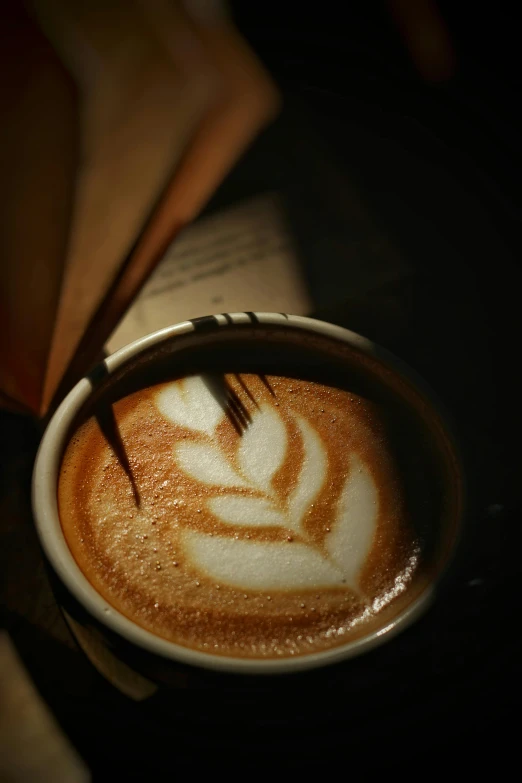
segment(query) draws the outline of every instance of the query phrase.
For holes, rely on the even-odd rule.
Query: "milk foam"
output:
[[[286,426],[275,405],[265,402],[254,411],[247,429],[242,435],[233,462],[223,451],[216,430],[219,420],[212,395],[201,379],[193,378],[166,386],[156,397],[157,409],[173,423],[201,434],[199,439],[174,443],[173,458],[188,477],[216,490],[216,494],[205,501],[206,509],[232,529],[280,528],[287,537],[283,542],[269,542],[183,530],[181,536],[186,554],[194,567],[209,578],[247,590],[289,590],[349,585],[358,591],[357,577],[372,545],[379,511],[378,491],[370,472],[358,456],[346,454],[346,480],[323,548],[319,549],[306,532],[303,520],[328,478],[327,447],[311,421],[292,412],[302,442],[303,454],[300,464],[296,464],[297,483],[291,494],[276,491],[272,480],[289,455],[290,445]],[[239,495],[235,490],[247,490]]]
[[[167,385],[156,397],[156,403],[161,413],[174,422],[189,429],[212,435],[217,425],[225,417],[225,410],[210,392],[200,376],[192,376]]]
[[[193,563],[213,578],[247,590],[287,590],[342,585],[342,572],[336,566],[307,545],[299,543],[294,544],[255,542],[225,537],[210,537],[194,531],[186,531],[183,536],[186,550]]]

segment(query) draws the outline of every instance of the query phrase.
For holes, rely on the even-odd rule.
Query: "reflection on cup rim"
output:
[[[67,545],[59,519],[57,499],[57,488],[61,459],[75,416],[93,392],[94,384],[89,378],[83,378],[72,389],[56,411],[47,427],[38,451],[33,475],[32,496],[33,510],[39,537],[48,560],[60,579],[76,600],[101,624],[138,647],[167,659],[209,669],[247,674],[263,674],[293,672],[319,667],[353,657],[378,646],[408,626],[424,612],[433,599],[435,582],[431,584],[386,626],[335,648],[292,658],[256,659],[219,656],[187,648],[162,638],[140,627],[108,604],[82,573]],[[409,380],[442,418],[448,435],[447,423],[440,404],[429,387],[417,374],[394,355],[365,338],[344,328],[301,316],[267,313],[233,313],[210,316],[180,323],[153,333],[126,346],[104,360],[105,375],[109,376],[128,362],[148,350],[176,340],[182,335],[242,325],[252,329],[281,326],[305,333],[322,335],[344,342],[362,353],[369,355]],[[452,438],[453,451],[458,455],[458,451]],[[459,525],[464,520],[461,510]],[[463,477],[461,472],[461,495]]]

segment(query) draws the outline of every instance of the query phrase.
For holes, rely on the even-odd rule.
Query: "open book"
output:
[[[181,228],[193,220],[253,137],[276,113],[280,99],[270,79],[217,2],[159,0],[31,0],[24,4],[14,0],[5,5],[0,50],[3,108],[0,138],[2,185],[0,197],[0,405],[41,416],[88,370],[127,308]]]

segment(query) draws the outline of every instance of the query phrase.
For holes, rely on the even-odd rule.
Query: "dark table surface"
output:
[[[305,78],[304,85],[290,84],[286,108],[280,120],[263,136],[219,191],[209,210],[266,189],[280,191],[319,315],[372,337],[405,359],[429,381],[453,416],[461,437],[470,484],[470,511],[461,551],[447,586],[426,616],[391,642],[361,658],[317,672],[288,678],[248,680],[225,676],[189,679],[175,690],[161,689],[144,703],[133,702],[108,684],[77,648],[51,593],[32,523],[29,501],[30,474],[39,438],[38,428],[26,419],[3,413],[0,420],[2,473],[0,509],[0,559],[2,619],[40,693],[98,779],[116,771],[127,778],[168,769],[173,775],[189,763],[194,770],[268,763],[301,770],[315,763],[342,761],[347,773],[364,765],[374,771],[445,770],[450,760],[467,768],[492,762],[499,771],[514,752],[510,737],[516,727],[521,640],[519,625],[520,546],[519,485],[519,398],[515,383],[519,352],[519,224],[510,166],[504,168],[488,127],[474,125],[474,110],[428,88],[395,89],[394,98],[375,102],[359,95],[327,94]],[[364,285],[351,284],[357,263],[371,272]],[[505,126],[492,123],[501,139]]]

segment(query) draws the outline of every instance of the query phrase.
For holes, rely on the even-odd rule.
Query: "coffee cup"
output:
[[[49,423],[38,452],[33,479],[33,506],[38,534],[49,563],[61,584],[110,642],[163,662],[245,674],[291,673],[345,660],[380,645],[414,622],[430,604],[456,550],[464,515],[464,477],[461,459],[448,418],[434,394],[416,373],[384,349],[346,329],[300,316],[260,313],[236,313],[204,317],[172,326],[134,342],[103,361],[67,395]]]

